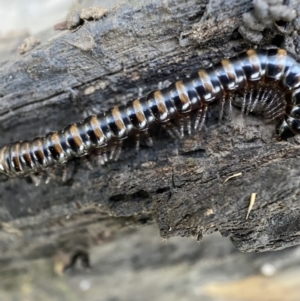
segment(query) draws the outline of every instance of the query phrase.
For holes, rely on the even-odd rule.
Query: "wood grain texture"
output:
[[[297,141],[279,142],[274,139],[274,124],[266,124],[261,118],[254,116],[241,117],[239,109],[234,109],[232,122],[227,119],[218,125],[218,105],[211,108],[205,131],[181,141],[174,141],[158,130],[154,134],[154,148],[144,147],[136,156],[132,145],[127,146],[119,162],[102,167],[95,165],[91,172],[81,159],[67,164],[70,174],[67,182],[55,181],[35,187],[29,179],[1,179],[0,196],[0,262],[7,264],[21,254],[27,258],[50,256],[60,249],[71,251],[76,246],[88,247],[99,242],[107,231],[113,233],[124,227],[154,222],[158,224],[162,237],[166,238],[177,235],[199,237],[217,231],[229,237],[240,251],[258,251],[275,250],[298,244],[300,237],[300,213],[299,193],[300,165],[298,161],[299,145]],[[145,94],[156,88],[158,84],[165,86],[176,79],[218,61],[223,57],[230,57],[252,46],[239,35],[238,29],[242,22],[242,13],[251,10],[252,1],[164,0],[143,1],[129,1],[116,7],[99,20],[84,23],[78,30],[62,32],[25,54],[1,63],[0,70],[0,144],[44,134],[48,131],[60,129],[67,124],[82,119],[84,110],[89,111],[93,109],[101,112],[114,105],[124,103],[140,93]],[[298,41],[295,35],[281,34],[273,28],[264,30],[261,46],[271,45],[281,47],[290,43],[290,48],[299,53]],[[257,193],[256,203],[247,221],[247,209],[251,193]],[[231,179],[224,184],[225,178],[240,172],[242,176]],[[294,26],[293,34],[299,29],[296,21],[289,26]]]

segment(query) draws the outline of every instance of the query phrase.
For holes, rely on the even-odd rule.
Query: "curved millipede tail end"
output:
[[[280,141],[282,140],[286,140],[288,138],[293,136],[293,134],[290,129],[289,129],[287,125],[283,124],[286,122],[279,122],[276,126],[275,131],[276,139]]]

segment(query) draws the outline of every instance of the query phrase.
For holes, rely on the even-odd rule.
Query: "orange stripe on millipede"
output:
[[[15,143],[11,148],[11,156],[15,171],[19,172],[22,171],[22,167],[19,159],[20,143]]]
[[[45,157],[43,151],[43,147],[42,138],[37,138],[33,140],[34,152],[34,154],[40,164],[44,164],[45,160]]]
[[[91,127],[95,136],[100,142],[100,143],[104,141],[105,140],[105,136],[102,131],[99,125],[98,119],[97,116],[93,115],[92,117],[91,115],[90,121],[89,119]]]
[[[162,121],[168,118],[168,111],[164,101],[164,98],[162,94],[159,90],[158,90],[153,93],[153,96],[160,115],[160,120]]]
[[[77,126],[74,124],[72,124],[69,128],[70,133],[75,144],[79,149],[83,147],[84,146],[82,140],[81,140],[79,132]]]
[[[287,56],[287,52],[286,51],[282,49],[278,49],[277,52],[276,60],[276,64],[278,69],[279,70],[283,71],[284,70]]]
[[[121,114],[118,107],[114,107],[111,111],[113,117],[116,125],[119,131],[125,131],[126,129],[125,125],[122,119]]]
[[[24,161],[27,166],[28,167],[32,168],[33,166],[32,157],[31,159],[30,152],[30,143],[28,141],[21,143],[21,155],[24,160]]]
[[[53,144],[53,148],[56,153],[56,155],[57,153],[59,158],[63,157],[61,155],[63,154],[63,150],[60,144],[60,140],[59,136],[57,132],[53,132],[52,134],[51,132],[51,140]]]
[[[255,50],[251,49],[253,50],[249,50],[246,52],[252,68],[254,72],[253,73],[251,76],[251,78],[253,78],[258,77],[260,72],[261,66],[260,60]]]
[[[225,70],[227,77],[228,75],[229,80],[236,82],[236,74],[233,66],[229,60],[227,59],[223,59],[222,61],[221,59],[221,63],[223,67],[223,69]]]
[[[184,84],[183,85],[182,81],[178,81],[174,83],[178,93],[178,95],[183,106],[182,105],[183,110],[186,110],[187,108],[187,103],[189,106],[189,100]]]
[[[133,108],[134,108],[136,117],[140,124],[140,126],[144,125],[147,121],[145,115],[144,116],[142,105],[141,106],[140,101],[141,100],[137,99],[132,102]]]
[[[206,71],[202,69],[203,70],[198,71],[198,74],[200,78],[207,93],[207,95],[205,95],[205,99],[210,99],[212,97],[213,91],[213,87],[211,83],[210,78]]]

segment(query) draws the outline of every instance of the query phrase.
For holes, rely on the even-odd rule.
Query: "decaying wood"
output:
[[[94,170],[89,170],[83,160],[76,160],[67,165],[69,172],[68,181],[64,184],[58,179],[36,187],[29,178],[13,179],[1,178],[0,197],[0,261],[5,264],[21,254],[28,258],[53,255],[59,249],[71,251],[76,248],[86,248],[101,241],[106,232],[112,233],[124,227],[154,222],[158,224],[162,237],[181,236],[196,236],[199,240],[203,235],[218,231],[225,236],[230,236],[235,246],[241,251],[258,251],[275,250],[298,244],[300,240],[300,209],[299,194],[300,164],[298,160],[299,146],[296,140],[281,142],[274,140],[274,124],[266,124],[262,118],[255,116],[241,117],[239,109],[234,109],[232,121],[225,117],[224,123],[218,124],[218,105],[211,108],[205,130],[181,141],[174,141],[161,131],[154,132],[154,148],[143,147],[137,156],[131,144],[127,145],[119,161],[103,167],[93,164]],[[242,24],[242,14],[252,8],[252,1],[160,0],[141,1],[130,1],[116,7],[98,20],[86,21],[73,31],[63,31],[56,37],[37,46],[29,52],[1,64],[0,73],[0,144],[33,137],[57,129],[83,118],[83,111],[102,111],[114,105],[124,103],[133,97],[167,85],[178,77],[183,77],[202,67],[207,67],[225,57],[230,57],[252,46],[239,35],[238,30]],[[296,28],[290,36],[279,33],[273,28],[264,30],[260,46],[289,46],[299,54],[298,40],[295,36]],[[246,220],[251,193],[256,193],[255,204]],[[227,178],[238,173],[243,173],[237,177]]]

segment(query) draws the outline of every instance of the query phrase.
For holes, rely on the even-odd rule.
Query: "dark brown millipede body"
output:
[[[21,141],[3,146],[0,150],[0,171],[9,176],[21,176],[42,170],[55,164],[62,164],[74,157],[84,156],[94,149],[100,149],[120,143],[129,136],[145,132],[154,124],[166,125],[170,120],[188,120],[188,129],[190,133],[190,124],[189,117],[192,111],[198,112],[194,125],[195,129],[201,128],[204,122],[208,105],[220,99],[221,105],[220,111],[222,116],[224,103],[229,102],[230,108],[233,95],[243,94],[242,112],[248,113],[254,110],[256,106],[261,106],[270,120],[280,116],[280,120],[276,127],[276,133],[280,138],[285,139],[300,133],[300,64],[286,51],[282,49],[272,49],[268,50],[258,49],[248,51],[230,59],[224,59],[212,68],[202,69],[189,78],[175,82],[170,87],[160,90],[153,91],[144,97],[130,101],[125,105],[113,108],[98,116],[93,115],[76,124],[70,124],[61,131],[48,133],[45,137],[38,137],[32,140]]]

